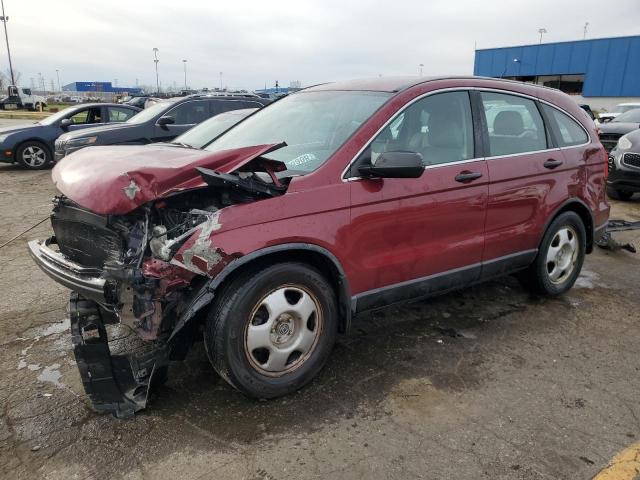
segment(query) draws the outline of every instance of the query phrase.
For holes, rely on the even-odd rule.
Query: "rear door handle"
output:
[[[552,159],[548,159],[543,164],[545,168],[550,169],[554,169],[561,165],[563,162],[558,160]]]
[[[473,181],[481,177],[482,177],[482,173],[478,172],[473,172],[465,171],[458,174],[455,178],[456,182],[467,183]]]

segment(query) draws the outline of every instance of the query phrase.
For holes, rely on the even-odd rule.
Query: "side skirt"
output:
[[[364,292],[352,297],[352,307],[354,314],[402,303],[431,297],[470,286],[487,280],[516,272],[525,268],[533,262],[537,254],[537,249],[532,249],[464,267],[435,274]]]

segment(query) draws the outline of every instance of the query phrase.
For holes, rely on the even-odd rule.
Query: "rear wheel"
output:
[[[233,386],[248,396],[259,398],[273,398],[293,392],[309,382],[321,369],[327,361],[336,337],[338,318],[335,295],[331,286],[319,272],[305,264],[295,263],[283,263],[271,266],[256,273],[250,272],[240,276],[227,286],[211,309],[205,331],[205,344],[209,358],[217,372]]]
[[[535,293],[552,296],[559,295],[569,290],[575,282],[583,265],[586,249],[586,231],[582,219],[574,212],[566,212],[559,215],[548,228],[544,236],[535,260],[526,270],[520,273],[519,277],[523,284]]]
[[[51,156],[46,146],[40,142],[34,141],[26,142],[19,147],[16,152],[16,159],[19,164],[28,169],[37,170],[47,168],[51,161]]]
[[[608,187],[607,189],[607,193],[610,198],[618,200],[622,200],[625,201],[630,200],[634,193],[629,191],[625,191]]]

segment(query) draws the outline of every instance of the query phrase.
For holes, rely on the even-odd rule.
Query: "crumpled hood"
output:
[[[83,149],[65,158],[54,167],[52,174],[53,181],[59,191],[74,202],[98,214],[125,214],[150,201],[165,197],[176,192],[207,186],[195,167],[203,167],[222,173],[230,173],[244,166],[252,160],[279,147],[279,144],[260,145],[222,151],[213,153],[201,150],[185,149],[173,146],[159,144],[143,146],[98,146]]]

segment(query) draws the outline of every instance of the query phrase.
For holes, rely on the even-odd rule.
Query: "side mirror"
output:
[[[423,158],[420,153],[403,151],[385,152],[379,155],[374,164],[361,165],[358,169],[359,173],[364,177],[397,178],[419,178],[424,171]]]
[[[163,116],[158,119],[157,124],[159,126],[164,127],[168,125],[173,124],[175,123],[175,119],[173,117],[169,116]]]
[[[70,126],[74,124],[74,123],[71,119],[65,118],[66,119],[62,119],[59,124],[60,128],[64,129],[65,130]]]

